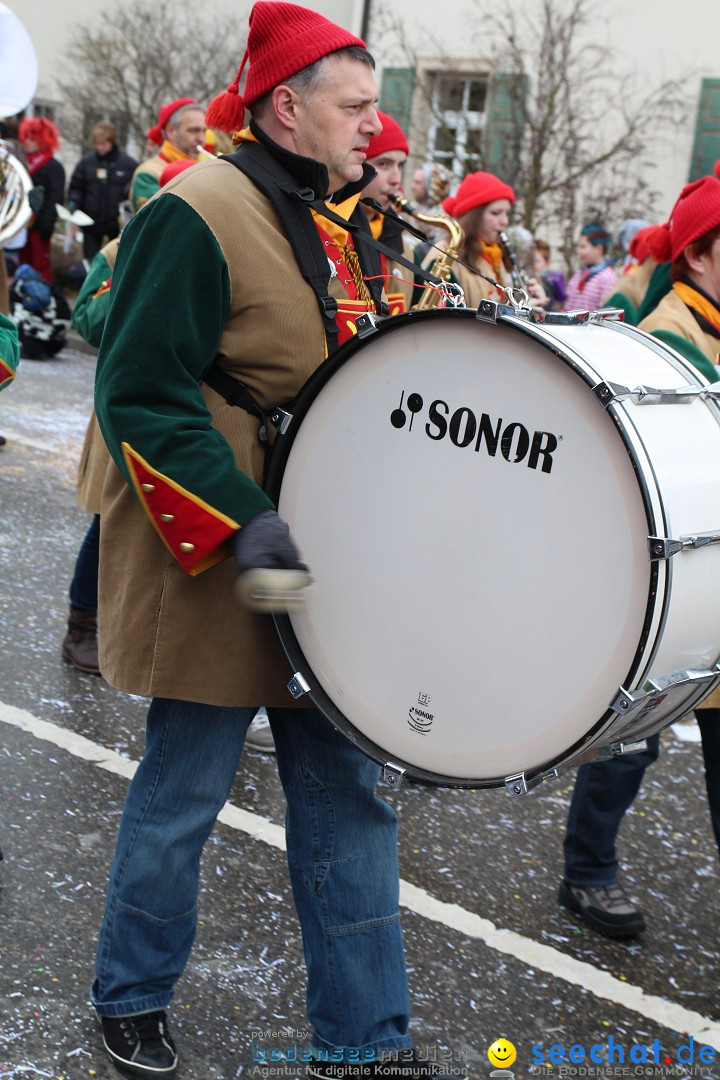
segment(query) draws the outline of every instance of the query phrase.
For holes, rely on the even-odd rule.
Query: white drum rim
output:
[[[275,630],[290,667],[293,678],[298,675],[308,688],[307,694],[311,702],[340,732],[387,772],[388,780],[396,785],[402,779],[442,787],[484,789],[503,787],[511,778],[455,777],[429,771],[400,759],[392,759],[385,749],[356,728],[328,696],[317,679],[297,639],[290,618],[281,614],[273,614]],[[393,317],[379,327],[357,335],[326,359],[307,380],[287,408],[293,419],[285,431],[276,435],[268,457],[264,489],[278,506],[284,473],[295,439],[309,408],[337,370],[371,342],[376,333],[389,334],[421,319],[479,319],[477,310],[468,308],[408,312]],[[551,351],[585,383],[590,391],[603,377],[581,355],[552,337],[551,329],[511,315],[499,319],[533,338],[543,347]],[[642,633],[622,687],[634,686],[638,671],[645,667],[651,627],[661,605],[659,628],[665,623],[669,599],[669,575],[665,576],[662,594],[658,595],[659,569],[655,562],[651,567]],[[665,526],[664,508],[657,487],[651,492],[639,460],[635,441],[629,437],[624,424],[615,422],[614,426],[630,459],[644,507],[649,535],[659,535],[655,530]],[[523,781],[530,787],[538,780],[557,775],[564,763],[592,745],[596,738],[617,715],[608,702],[608,709],[560,756],[523,773]],[[611,405],[607,410],[610,422],[616,418],[617,410]],[[657,520],[653,502],[657,502],[662,521]],[[656,629],[651,649],[660,635]]]

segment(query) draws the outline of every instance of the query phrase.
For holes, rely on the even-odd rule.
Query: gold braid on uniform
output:
[[[372,298],[365,282],[357,253],[351,246],[337,244],[340,250],[356,287],[357,293],[357,299],[372,306]]]

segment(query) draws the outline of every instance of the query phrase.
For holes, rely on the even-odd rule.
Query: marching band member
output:
[[[384,313],[377,257],[352,237],[370,233],[358,197],[373,174],[365,162],[369,140],[380,133],[372,59],[360,39],[309,9],[279,0],[258,0],[252,8],[246,51],[234,82],[208,109],[207,126],[239,132],[240,147],[230,160],[205,160],[173,180],[128,223],[113,274],[113,296],[99,357],[95,407],[112,458],[103,492],[100,589],[100,663],[106,679],[121,690],[151,696],[146,753],[127,791],[100,938],[92,996],[112,1062],[128,1076],[174,1077],[178,1057],[164,1014],[190,953],[196,925],[199,866],[203,846],[232,785],[248,726],[260,704],[268,707],[285,794],[288,864],[308,962],[307,1006],[316,1056],[307,1069],[312,1077],[332,1076],[333,1060],[405,1050],[410,1059],[390,1065],[389,1076],[432,1076],[432,1063],[418,1063],[410,1049],[408,994],[398,907],[397,823],[394,811],[374,794],[380,770],[314,709],[294,706],[286,688],[290,672],[268,618],[241,607],[235,589],[238,574],[259,567],[305,570],[288,530],[260,485],[263,467],[258,411],[292,397],[349,329],[337,315],[343,297]],[[251,125],[243,129],[244,105],[252,109]],[[246,63],[249,69],[242,97],[238,86]]]
[[[476,308],[482,299],[505,301],[505,293],[497,290],[487,277],[501,285],[511,285],[511,280],[505,254],[498,238],[507,227],[511,208],[515,200],[513,188],[489,172],[476,172],[466,175],[455,193],[444,200],[441,206],[447,214],[457,219],[465,235],[465,243],[459,254],[460,258],[481,273],[483,278],[458,262],[453,265],[453,278],[463,289],[468,307]],[[434,256],[432,251],[427,257],[424,264],[427,268]]]
[[[564,843],[565,870],[558,901],[580,915],[594,930],[615,939],[636,935],[646,927],[643,914],[619,882],[616,842],[622,819],[637,794],[646,769],[659,755],[659,734],[647,739],[647,749],[637,754],[581,766],[575,784]],[[712,381],[719,380],[720,336],[720,180],[706,176],[684,187],[666,224],[655,228],[646,240],[650,254],[660,264],[671,261],[672,289],[638,326],[682,354]],[[702,741],[707,795],[716,842],[720,850],[720,690],[714,690],[695,710]]]
[[[204,142],[206,128],[203,109],[193,98],[181,97],[165,105],[160,109],[157,125],[146,133],[147,141],[161,146],[159,151],[137,167],[132,178],[129,197],[132,208],[135,212],[149,200],[160,188],[160,176],[167,164],[179,160],[197,161],[200,153],[198,149]]]
[[[395,120],[387,114],[378,110],[378,116],[382,125],[382,132],[370,140],[367,150],[367,161],[375,170],[377,175],[363,191],[362,199],[371,198],[378,202],[384,211],[390,208],[392,198],[401,192],[403,169],[409,154],[409,147],[406,136]],[[391,314],[407,311],[410,307],[414,286],[412,272],[381,252],[380,257],[386,294]],[[413,262],[413,250],[400,223],[391,217],[365,206],[373,236],[388,246],[395,249],[407,259]]]

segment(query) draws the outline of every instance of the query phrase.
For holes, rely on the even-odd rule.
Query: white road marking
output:
[[[404,908],[445,927],[481,941],[492,949],[603,999],[628,1009],[666,1028],[692,1035],[696,1041],[720,1050],[720,1025],[698,1013],[656,996],[646,994],[641,987],[620,980],[584,962],[574,959],[551,947],[538,943],[515,932],[496,927],[494,923],[456,905],[439,901],[425,890],[401,879],[400,901]],[[74,756],[127,779],[133,777],[137,763],[76,733],[35,717],[27,711],[0,702],[0,721],[57,746]],[[284,828],[228,802],[218,816],[221,822],[273,847],[285,850]]]

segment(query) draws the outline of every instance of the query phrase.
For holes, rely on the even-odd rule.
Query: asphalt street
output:
[[[511,1071],[518,1080],[533,1075],[720,1076],[708,1047],[720,1049],[718,918],[719,865],[704,792],[701,749],[691,720],[664,733],[661,760],[651,769],[623,828],[620,847],[626,886],[643,907],[648,930],[630,943],[613,943],[591,931],[557,904],[562,841],[573,776],[542,785],[525,798],[509,799],[503,791],[461,791],[409,785],[382,793],[399,811],[403,914],[416,1044],[462,1054],[473,1078],[491,1075],[488,1047],[502,1036],[518,1050]],[[100,678],[80,674],[61,660],[69,579],[89,518],[74,505],[75,472],[92,399],[95,354],[73,346],[47,362],[22,361],[16,382],[0,396],[0,432],[9,440],[0,453],[2,648],[0,652],[0,966],[0,1077],[47,1077],[64,1080],[117,1076],[106,1060],[87,998],[115,833],[129,777],[142,752],[145,701],[116,692]],[[302,949],[282,851],[283,800],[273,756],[246,751],[231,798],[204,852],[199,935],[170,1012],[181,1055],[180,1080],[228,1080],[240,1076],[301,1076],[292,1054],[307,1046]],[[285,1051],[282,1065],[267,1066],[271,1051]]]

